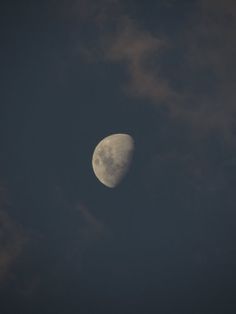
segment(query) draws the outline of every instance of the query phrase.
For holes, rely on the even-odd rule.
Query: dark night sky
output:
[[[236,206],[236,136],[235,132],[236,102],[235,86],[236,78],[236,2],[232,0],[58,0],[36,1],[2,1],[0,9],[1,62],[0,125],[0,314],[23,313],[111,314],[122,313],[199,314],[236,313],[236,246]],[[112,133],[130,133],[136,142],[134,161],[126,179],[116,189],[109,189],[98,182],[91,168],[92,152],[98,141]]]

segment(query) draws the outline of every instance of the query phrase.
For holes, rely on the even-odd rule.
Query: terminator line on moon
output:
[[[126,134],[112,134],[99,142],[94,151],[92,159],[92,166],[95,174],[99,181],[108,187],[113,188],[117,186],[120,183],[127,173],[130,167],[132,160],[134,149],[134,140],[130,135]]]

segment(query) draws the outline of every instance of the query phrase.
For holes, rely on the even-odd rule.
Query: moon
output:
[[[110,188],[114,188],[120,183],[127,173],[130,167],[132,161],[134,149],[134,140],[130,135],[126,134],[113,134],[102,139],[95,148],[92,158],[92,165],[95,175],[101,183]]]

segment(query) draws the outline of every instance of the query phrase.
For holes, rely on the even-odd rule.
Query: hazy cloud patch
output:
[[[154,29],[149,29],[129,12],[123,1],[115,0],[90,1],[78,0],[70,1],[70,5],[63,3],[66,8],[66,16],[78,24],[78,30],[81,31],[81,23],[88,26],[88,36],[82,40],[80,35],[77,51],[82,59],[91,62],[105,62],[122,65],[127,78],[123,83],[125,93],[130,97],[142,99],[151,103],[156,106],[164,106],[169,113],[170,117],[177,119],[187,124],[194,134],[201,137],[212,133],[219,133],[232,143],[235,126],[235,73],[236,35],[236,6],[234,0],[221,1],[205,0],[198,0],[190,13],[191,17],[185,21],[180,34],[177,30],[175,38],[169,38],[168,33],[161,33]],[[175,6],[179,6],[178,1],[168,1],[166,7],[173,11]],[[166,72],[166,59],[174,66]],[[171,60],[179,57],[180,52],[180,59],[175,61]]]
[[[176,96],[174,92],[170,87],[168,81],[159,75],[157,67],[154,71],[152,61],[152,60],[158,58],[160,53],[165,49],[166,43],[148,32],[139,28],[134,21],[126,17],[126,18],[121,19],[119,27],[117,27],[118,30],[115,35],[111,36],[110,40],[107,44],[107,48],[105,51],[105,56],[109,61],[114,62],[123,63],[127,66],[129,79],[126,91],[129,90],[129,94],[136,97],[143,97],[155,102],[157,101],[161,102],[170,100]]]
[[[0,191],[0,200],[1,204],[0,209],[0,283],[4,281],[4,279],[8,276],[11,271],[11,268],[16,260],[21,254],[24,247],[27,242],[27,238],[22,229],[17,223],[15,223],[4,209],[4,207],[8,202],[4,200],[5,198],[5,189],[1,188]]]

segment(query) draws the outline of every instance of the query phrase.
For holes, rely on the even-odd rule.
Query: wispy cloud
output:
[[[27,242],[27,238],[22,229],[18,224],[13,221],[4,209],[4,205],[8,204],[5,200],[5,189],[1,188],[0,191],[0,201],[1,205],[0,210],[0,282],[1,284],[11,271],[11,268],[18,257],[21,253],[24,247]]]
[[[191,75],[202,76],[202,82],[207,82],[206,76],[211,75],[213,84],[211,93],[203,93],[203,96],[193,92],[191,96],[196,98],[199,103],[199,109],[198,114],[206,128],[217,127],[229,136],[233,130],[236,111],[235,102],[236,101],[235,86],[236,75],[234,70],[236,67],[236,62],[234,57],[236,53],[236,39],[235,35],[236,29],[236,5],[235,1],[228,0],[223,2],[210,0],[204,1],[200,0],[198,4],[199,11],[195,23],[192,28],[187,34],[186,42],[187,46],[187,57],[188,65],[192,70]]]
[[[170,87],[168,81],[161,76],[158,70],[158,65],[153,71],[153,64],[158,58],[160,54],[166,46],[165,42],[154,36],[151,33],[141,29],[137,26],[135,22],[125,16],[119,21],[118,31],[107,40],[104,51],[105,56],[109,61],[123,63],[127,66],[129,79],[127,88],[132,96],[139,97],[143,97],[155,102],[171,101],[176,96],[174,92]]]
[[[80,229],[82,237],[83,237],[84,241],[91,240],[99,239],[104,233],[104,224],[93,215],[86,206],[80,203],[76,206],[76,208],[79,212],[83,221],[83,224],[81,225],[81,229]]]
[[[157,106],[165,106],[171,117],[178,119],[188,124],[193,129],[195,134],[204,136],[210,132],[221,132],[228,139],[232,139],[236,111],[235,106],[235,73],[236,35],[236,6],[235,1],[231,0],[222,1],[218,0],[197,0],[193,11],[188,12],[191,16],[183,27],[181,34],[177,34],[174,38],[170,38],[166,32],[161,35],[156,30],[146,28],[127,9],[122,0],[85,1],[81,0],[71,1],[67,8],[67,17],[77,20],[78,24],[86,23],[95,29],[92,39],[88,36],[84,41],[80,37],[78,50],[91,61],[96,60],[123,65],[127,76],[127,81],[123,81],[124,91],[131,97],[143,99]],[[181,51],[181,60],[174,65],[172,70],[166,71],[163,62],[163,58],[172,58],[168,55],[175,56]],[[178,1],[169,1],[165,3],[172,10],[178,5]],[[181,89],[175,86],[181,81]]]
[[[0,284],[5,280],[11,271],[13,265],[22,252],[22,251],[28,240],[26,235],[21,226],[16,223],[13,220],[7,212],[7,208],[9,208],[10,204],[7,188],[3,185],[0,185]]]
[[[71,0],[66,1],[64,0],[58,0],[57,5],[52,6],[52,10],[54,13],[57,12],[57,16],[66,20],[69,22],[73,21],[77,23],[95,23],[97,27],[102,27],[109,21],[120,14],[120,0]]]
[[[148,100],[156,105],[165,105],[171,115],[186,122],[201,135],[207,134],[212,131],[219,131],[224,133],[228,139],[231,138],[233,129],[236,111],[235,103],[236,99],[235,90],[235,67],[236,41],[235,37],[236,29],[236,7],[235,2],[228,0],[223,5],[221,1],[199,1],[198,11],[190,28],[183,36],[184,40],[179,42],[163,41],[156,36],[138,26],[138,22],[125,18],[121,18],[118,32],[114,33],[106,50],[105,55],[109,61],[123,63],[127,67],[129,78],[126,87],[130,95]],[[173,55],[180,44],[185,46],[181,48],[185,57],[178,73],[179,80],[183,82],[183,87],[181,91],[173,88],[173,78],[164,75],[162,69],[162,55],[171,50]],[[211,88],[207,88],[209,77],[211,77]],[[192,81],[192,86],[187,82]]]

